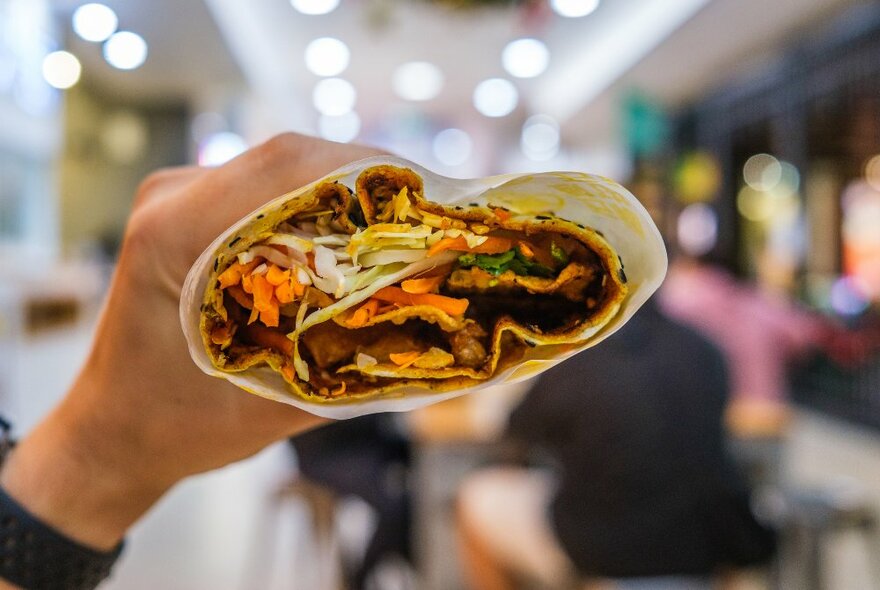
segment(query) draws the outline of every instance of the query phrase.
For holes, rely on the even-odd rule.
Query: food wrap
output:
[[[571,356],[600,342],[620,328],[660,285],[666,272],[667,260],[662,239],[647,213],[634,197],[621,186],[604,177],[578,172],[551,172],[531,174],[510,174],[477,179],[458,180],[440,176],[401,158],[379,156],[351,163],[319,180],[275,199],[236,223],[214,241],[194,263],[183,286],[180,308],[182,327],[194,362],[207,374],[225,379],[253,394],[295,406],[322,417],[344,419],[383,411],[406,411],[499,384],[516,382],[535,376]],[[626,295],[598,322],[565,341],[527,348],[521,358],[498,369],[492,378],[483,380],[461,379],[462,386],[445,391],[410,384],[371,396],[330,398],[298,394],[278,371],[264,364],[239,371],[227,371],[217,367],[207,352],[200,325],[209,280],[216,281],[218,256],[235,256],[237,237],[268,233],[267,221],[278,219],[282,211],[296,210],[296,204],[334,183],[354,189],[356,180],[365,169],[388,166],[410,170],[421,179],[424,200],[446,207],[490,211],[503,206],[513,216],[521,216],[535,222],[565,220],[587,231],[594,231],[619,255],[619,265],[614,265],[618,281],[626,284]]]

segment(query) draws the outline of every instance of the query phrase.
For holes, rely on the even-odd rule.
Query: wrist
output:
[[[174,483],[154,481],[139,470],[140,463],[133,449],[126,450],[126,442],[80,413],[70,395],[60,406],[18,444],[5,463],[0,474],[0,484],[24,509],[69,538],[100,551],[107,551],[117,546],[127,530]]]

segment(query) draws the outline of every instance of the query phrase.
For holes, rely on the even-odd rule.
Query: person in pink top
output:
[[[668,314],[703,333],[723,351],[728,360],[731,376],[731,400],[727,421],[736,435],[777,435],[785,425],[787,392],[786,373],[791,362],[813,349],[827,346],[832,328],[821,318],[799,308],[781,297],[760,291],[755,287],[739,282],[725,270],[682,257],[671,266],[666,280],[658,295],[661,308]]]

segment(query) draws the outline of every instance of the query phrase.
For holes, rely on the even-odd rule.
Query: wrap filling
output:
[[[296,210],[286,211],[265,230],[237,237],[237,250],[219,256],[203,308],[203,337],[216,365],[226,370],[243,370],[259,364],[270,366],[304,394],[332,399],[344,398],[418,379],[428,388],[441,388],[443,380],[484,380],[520,359],[528,348],[573,333],[619,302],[626,290],[622,269],[612,269],[609,256],[595,244],[611,249],[596,233],[561,219],[545,217],[539,220],[498,207],[444,207],[424,199],[421,180],[412,170],[381,166],[365,170],[357,180],[356,194],[337,182],[324,183]]]

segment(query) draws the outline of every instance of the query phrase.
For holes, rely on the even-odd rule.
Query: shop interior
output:
[[[866,590],[880,587],[880,4],[859,0],[162,0],[144,1],[0,0],[0,412],[23,436],[61,400],[89,351],[139,185],[152,171],[173,165],[219,166],[279,133],[291,131],[337,142],[370,144],[454,179],[564,169],[606,176],[627,187],[651,213],[666,243],[671,266],[650,307],[704,338],[725,358],[727,394],[719,411],[725,452],[747,486],[751,510],[776,537],[772,548],[750,560],[693,588]],[[106,590],[367,588],[377,590],[494,588],[478,580],[462,527],[464,498],[493,503],[486,470],[507,461],[505,445],[518,408],[526,408],[536,380],[494,387],[415,411],[376,417],[276,444],[251,459],[179,483],[133,530]],[[579,455],[607,471],[634,455],[642,427],[571,439]],[[648,569],[641,575],[600,574],[603,586],[517,579],[515,588],[688,588],[706,578],[655,576]],[[647,377],[618,409],[638,424],[661,387]],[[583,400],[572,412],[601,417],[603,403],[591,408],[588,377]],[[675,406],[659,404],[656,424],[674,422]],[[676,347],[654,339],[641,358]],[[559,469],[532,453],[528,468]],[[718,535],[736,536],[731,522],[718,522]],[[585,470],[567,477],[599,481],[600,475]],[[660,360],[673,375],[693,370]],[[611,354],[602,345],[581,355]]]

